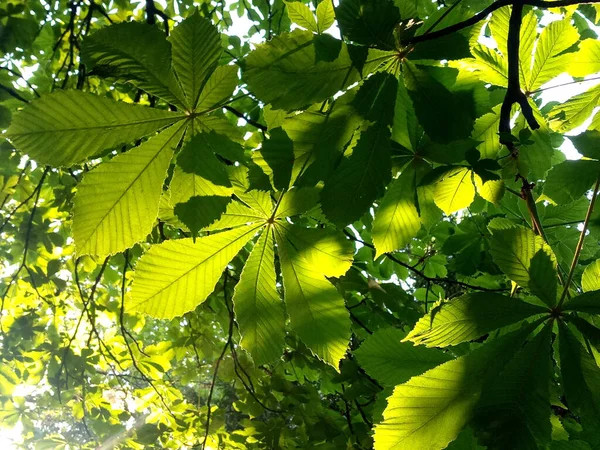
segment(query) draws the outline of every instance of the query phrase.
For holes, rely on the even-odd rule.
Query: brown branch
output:
[[[518,103],[527,122],[530,128],[534,130],[540,127],[533,114],[532,108],[528,101],[527,96],[521,91],[519,76],[519,61],[520,37],[523,8],[523,3],[514,4],[509,21],[509,29],[507,41],[508,77],[508,85],[506,94],[501,107],[499,128],[500,136],[500,143],[507,146],[513,155],[516,149],[513,142],[506,136],[511,133],[511,112],[513,104]]]
[[[248,117],[243,113],[232,107],[226,104],[223,108],[228,111],[230,112],[239,118],[243,119],[249,124],[254,127],[259,129],[264,132],[268,130],[267,126],[264,125]]]
[[[422,35],[416,36],[403,42],[404,45],[415,44],[440,38],[457,32],[474,25],[483,20],[490,14],[503,7],[511,5],[532,6],[545,9],[583,4],[600,3],[600,0],[562,0],[556,1],[524,0],[520,2],[515,0],[498,0],[466,20],[452,25],[437,31],[433,31]]]

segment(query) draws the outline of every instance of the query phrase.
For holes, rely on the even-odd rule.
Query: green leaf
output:
[[[169,202],[173,207],[178,203],[184,203],[194,196],[211,196],[230,197],[234,192],[232,187],[216,184],[207,179],[192,173],[186,173],[179,167],[175,167],[169,190],[170,194]]]
[[[256,50],[250,53],[245,62],[244,78],[248,84],[250,90],[266,103],[271,103],[274,109],[296,110],[317,102],[322,101],[348,86],[360,80],[360,73],[354,66],[349,54],[347,46],[343,42],[338,58],[331,62],[321,61],[317,62],[313,42],[313,34],[307,31],[295,30],[293,32],[281,35],[264,44],[258,46]],[[386,53],[371,49],[363,69],[364,74],[370,73],[391,56]]]
[[[191,231],[193,239],[195,239],[199,231],[216,221],[226,210],[227,206],[231,200],[231,197],[211,196],[194,196],[183,203],[177,203],[174,208],[174,212],[177,217]]]
[[[126,305],[128,310],[147,314],[156,318],[171,319],[194,309],[212,292],[224,269],[240,250],[257,232],[262,225],[247,225],[236,229],[200,238],[194,243],[192,238],[168,241],[161,244],[152,246],[143,256],[137,264],[130,298]]]
[[[570,410],[579,417],[581,423],[585,429],[589,427],[591,432],[596,432],[600,426],[600,370],[593,356],[588,353],[570,329],[563,322],[559,322],[559,345],[561,376],[562,384]]]
[[[221,105],[231,97],[237,86],[238,82],[238,67],[231,65],[217,67],[212,73],[204,85],[198,99],[196,110],[200,112],[209,111],[215,108],[215,105]]]
[[[351,105],[347,103],[350,94],[346,94],[335,102],[327,112],[321,112],[319,107],[311,108],[303,113],[287,117],[283,124],[283,128],[293,142],[294,152],[294,165],[292,171],[292,181],[304,174],[309,178],[309,182],[315,178],[320,179],[332,171],[344,147],[351,139],[361,120]]]
[[[221,69],[212,81],[205,84],[206,80],[216,67],[222,51],[220,35],[215,27],[207,19],[203,19],[197,11],[187,18],[174,29],[169,39],[173,47],[173,66],[185,95],[185,104],[190,111],[196,109],[201,91],[205,98],[215,92],[215,86],[219,86],[224,91],[219,91],[217,97],[224,93],[226,98],[229,94],[225,93],[227,82],[227,75],[231,69]],[[204,100],[203,108],[215,98],[208,101]],[[226,85],[221,87],[221,83]]]
[[[594,39],[585,39],[579,43],[579,50],[571,56],[569,63],[564,69],[571,75],[577,77],[584,77],[591,74],[597,73],[600,69],[600,42]]]
[[[507,87],[508,83],[508,65],[506,59],[494,49],[488,47],[478,43],[470,49],[474,57],[473,61],[469,60],[467,64],[469,68],[474,69],[481,80],[502,87]]]
[[[586,266],[582,278],[582,288],[584,292],[600,290],[600,259],[599,259]]]
[[[503,197],[505,193],[505,185],[503,180],[489,180],[484,182],[479,175],[474,174],[475,185],[477,189],[477,193],[483,198],[489,202],[494,204],[498,204]]]
[[[597,291],[590,291],[572,298],[566,301],[563,309],[567,311],[575,311],[590,314],[600,314],[600,293]]]
[[[551,359],[552,325],[546,325],[538,334],[521,348],[497,377],[483,388],[481,399],[474,412],[474,427],[481,443],[486,445],[491,449],[537,449],[545,446],[551,439],[552,429],[550,419],[551,413],[549,387],[552,371]]]
[[[550,125],[555,131],[562,132],[567,132],[582,125],[592,114],[595,108],[598,104],[600,100],[600,87],[591,87],[588,91],[574,96],[565,102],[556,106],[551,110],[549,115]]]
[[[260,152],[270,170],[266,173],[270,176],[273,185],[277,190],[281,190],[289,188],[292,174],[292,170],[294,163],[294,152],[293,143],[286,133],[282,128],[276,128],[270,132],[270,138],[264,142]]]
[[[285,237],[288,242],[315,271],[320,273],[327,277],[338,277],[343,275],[349,270],[353,260],[354,248],[352,244],[342,233],[326,228],[306,228],[291,224],[278,220],[277,225],[280,232],[285,231]]]
[[[569,160],[561,163],[552,168],[548,174],[546,182],[544,186],[544,195],[559,204],[564,204],[576,201],[588,191],[596,181],[600,173],[600,162],[596,161],[580,160]]]
[[[350,157],[344,159],[334,173],[326,182],[321,195],[321,200],[323,212],[333,223],[344,226],[360,218],[369,208],[375,200],[384,194],[386,185],[391,181],[390,128],[375,124],[362,133]]]
[[[318,188],[293,188],[285,193],[276,211],[275,218],[278,219],[289,217],[304,213],[318,206],[320,192]]]
[[[551,307],[556,304],[557,296],[557,278],[556,261],[552,261],[552,256],[543,249],[539,249],[531,259],[529,271],[530,276],[529,285],[529,290]]]
[[[533,92],[552,79],[564,72],[564,69],[570,65],[571,61],[570,55],[558,56],[563,52],[575,44],[580,39],[576,29],[572,26],[569,18],[560,21],[556,21],[551,23],[543,29],[537,42],[534,58],[533,68],[525,89],[529,92]]]
[[[206,228],[208,230],[212,231],[238,227],[243,225],[255,223],[265,224],[269,217],[262,212],[246,206],[242,203],[238,201],[233,201],[228,204],[225,212],[218,221]]]
[[[318,5],[316,11],[318,32],[322,33],[330,28],[334,24],[335,20],[335,13],[333,4],[332,0],[322,0]]]
[[[323,273],[323,266],[316,265],[304,256],[304,252],[296,249],[292,241],[293,235],[277,224],[275,228],[275,233],[280,260],[285,296],[285,301],[292,328],[315,356],[337,369],[340,361],[345,355],[350,340],[350,320],[348,312],[345,307],[344,300],[333,285],[326,279]]]
[[[73,235],[78,254],[85,255],[105,256],[123,251],[145,238],[151,231],[157,217],[162,185],[175,148],[182,137],[183,127],[172,127],[139,146],[100,165],[85,175],[78,188],[74,203],[73,217]]]
[[[285,320],[282,302],[276,289],[276,277],[274,261],[274,241],[271,227],[267,226],[262,233],[246,262],[239,281],[236,286],[233,300],[236,320],[239,325],[241,337],[240,345],[251,354],[256,366],[272,362],[281,356],[285,343]]]
[[[468,137],[472,131],[473,121],[469,113],[472,108],[473,96],[461,96],[454,94],[428,71],[426,66],[417,66],[406,60],[403,73],[406,87],[413,102],[416,113],[420,123],[428,136],[432,139],[439,142],[447,142]],[[443,69],[450,72],[455,69]],[[458,115],[456,111],[462,111]]]
[[[578,152],[585,157],[593,159],[600,160],[600,132],[595,130],[588,130],[576,136],[570,136],[569,138],[573,143]]]
[[[394,30],[396,26],[400,21],[400,12],[391,0],[342,0],[336,10],[336,15],[341,34],[346,38],[359,44],[387,49],[394,49]]]
[[[313,13],[308,6],[300,2],[294,1],[288,1],[286,3],[288,15],[292,22],[309,31],[317,33],[319,32],[319,29]]]
[[[472,181],[472,171],[463,167],[456,167],[449,170],[439,179],[435,185],[434,198],[435,204],[448,215],[470,206],[475,197],[475,188]]]
[[[376,258],[386,253],[401,249],[409,243],[417,234],[421,227],[421,221],[415,204],[416,172],[413,168],[408,168],[391,184],[375,214],[372,230],[372,237],[376,250]]]
[[[359,363],[369,375],[384,384],[392,386],[404,383],[414,376],[419,375],[451,359],[450,355],[441,351],[415,346],[411,343],[400,341],[405,337],[406,333],[398,329],[392,328],[388,328],[378,331],[368,337],[354,353]]]
[[[404,340],[412,342],[417,345],[424,345],[428,347],[444,347],[474,340],[494,330],[519,322],[528,318],[548,311],[541,307],[524,302],[520,300],[492,293],[474,293],[464,295],[449,301],[443,301],[436,303],[429,314],[421,318]]]
[[[396,387],[393,394],[388,400],[383,422],[375,426],[375,450],[420,450],[443,449],[458,436],[460,432],[469,422],[480,397],[482,385],[487,377],[497,374],[513,354],[514,350],[532,330],[532,325],[502,337],[458,359],[452,360],[411,379],[406,383]]]
[[[162,31],[155,27],[145,24],[133,22],[124,22],[105,27],[83,40],[81,51],[81,57],[88,70],[93,74],[113,78],[121,82],[129,82],[141,89],[170,103],[180,106],[185,105],[183,93],[171,69],[171,46]]]
[[[363,84],[356,95],[352,103],[358,113],[365,119],[372,122],[377,122],[382,125],[392,126],[393,122],[397,93],[398,82],[395,76],[388,73],[381,72],[373,75],[367,80]]]
[[[73,90],[74,91],[60,91],[44,96],[30,103],[21,111],[15,114],[7,134],[16,147],[41,164],[48,164],[56,167],[69,166],[83,162],[103,150],[113,148],[151,134],[161,128],[172,124],[184,118],[184,115],[162,110],[118,102],[91,94]]]
[[[493,108],[492,112],[484,115],[476,120],[474,124],[474,128],[471,134],[471,139],[482,142],[476,147],[480,154],[482,159],[496,159],[500,151],[501,147],[499,140],[499,136],[498,132],[500,120],[500,106]]]
[[[231,188],[231,183],[226,168],[216,157],[210,144],[211,136],[205,133],[201,133],[196,135],[187,142],[177,158],[177,165],[182,168],[185,173],[196,175],[203,178],[220,187]]]
[[[532,260],[540,250],[544,252],[550,260],[556,276],[556,258],[552,250],[540,236],[534,234],[531,230],[520,227],[513,228],[493,230],[493,234],[490,240],[490,253],[494,261],[503,272],[513,281],[519,285],[537,293],[544,292],[544,288],[539,284],[545,281],[550,283],[548,263],[545,257],[537,256],[535,264],[532,268]],[[545,295],[543,299],[548,303],[551,296]],[[554,304],[555,298],[549,303]]]

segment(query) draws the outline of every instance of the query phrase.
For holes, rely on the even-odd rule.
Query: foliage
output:
[[[600,251],[600,216],[595,204],[600,188],[600,136],[597,38],[598,2],[473,0],[442,2],[391,0],[193,2],[186,0],[133,4],[119,0],[50,3],[13,0],[0,6],[0,123],[4,131],[0,145],[0,296],[0,418],[21,448],[377,449],[590,449],[600,447]],[[559,104],[551,84],[583,88]],[[582,158],[567,159],[563,151],[571,143]],[[239,32],[239,19],[248,19],[249,30]]]

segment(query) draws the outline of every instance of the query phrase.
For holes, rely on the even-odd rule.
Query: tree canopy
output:
[[[0,4],[0,441],[27,449],[172,449],[589,450],[600,448],[600,209],[594,207],[600,186],[600,1],[543,0],[244,0],[238,1],[6,0]]]

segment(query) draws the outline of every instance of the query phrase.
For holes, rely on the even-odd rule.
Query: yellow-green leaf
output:
[[[505,185],[503,180],[489,180],[484,182],[479,175],[475,174],[474,179],[478,194],[484,199],[491,203],[496,204],[503,198],[505,191]]]
[[[405,246],[414,238],[421,227],[421,223],[415,203],[415,170],[406,170],[390,186],[375,214],[372,231],[372,236],[376,251],[376,258],[386,253],[401,249]]]
[[[450,170],[443,175],[440,180],[436,183],[434,193],[434,201],[437,206],[448,215],[467,207],[473,202],[475,195],[475,190],[471,178],[472,172],[468,168],[458,167]]]
[[[322,33],[330,28],[334,24],[335,20],[335,13],[332,0],[322,0],[318,5],[316,11],[318,32]]]
[[[78,189],[74,203],[73,234],[78,254],[85,255],[107,256],[124,250],[145,238],[150,232],[157,216],[162,186],[173,152],[183,134],[183,127],[172,127],[139,146],[104,163],[85,175]]]
[[[535,53],[533,66],[526,90],[530,92],[534,91],[555,77],[564,72],[571,62],[571,56],[558,56],[563,52],[576,43],[579,39],[579,35],[575,27],[571,25],[571,19],[567,18],[563,20],[553,22],[544,28],[538,40]]]
[[[585,39],[579,43],[579,51],[572,55],[565,69],[570,75],[577,77],[582,77],[599,72],[600,70],[600,41],[593,39]]]
[[[182,86],[186,99],[186,106],[191,110],[195,108],[204,82],[217,64],[222,51],[220,36],[215,26],[209,21],[201,17],[198,10],[176,27],[169,38],[173,47],[172,51],[173,57],[172,63],[178,79]]]
[[[314,15],[308,6],[303,3],[294,1],[286,2],[287,9],[290,20],[298,25],[303,28],[316,33],[320,31],[319,30]]]
[[[582,287],[584,292],[600,290],[600,259],[588,265],[585,269],[583,273],[582,280]]]
[[[200,238],[194,243],[191,238],[168,241],[152,247],[143,256],[137,264],[130,298],[127,304],[127,311],[141,312],[160,319],[172,319],[196,308],[214,289],[216,284],[227,265],[241,249],[258,231],[261,225],[248,225],[236,229]]]
[[[323,269],[305,257],[303,252],[296,249],[293,244],[288,238],[289,234],[277,223],[275,231],[284,285],[285,301],[292,328],[312,352],[319,358],[337,369],[340,361],[345,355],[350,340],[350,319],[343,298],[332,284],[323,276]]]
[[[236,319],[239,325],[241,337],[240,345],[251,354],[256,366],[274,361],[281,355],[285,344],[285,321],[282,301],[276,287],[276,277],[274,261],[274,246],[272,230],[272,226],[266,226],[246,262],[233,296],[233,300]]]
[[[238,76],[237,78],[238,67],[231,65],[217,67],[207,80],[201,91],[196,108],[197,111],[201,112],[209,110],[215,106],[224,103],[231,96],[238,84]]]
[[[185,118],[183,114],[114,101],[108,98],[74,90],[72,91],[58,91],[33,101],[13,117],[12,123],[6,135],[14,144],[16,148],[27,154],[39,163],[66,167],[83,162],[103,150],[113,148],[151,134],[161,128]]]

